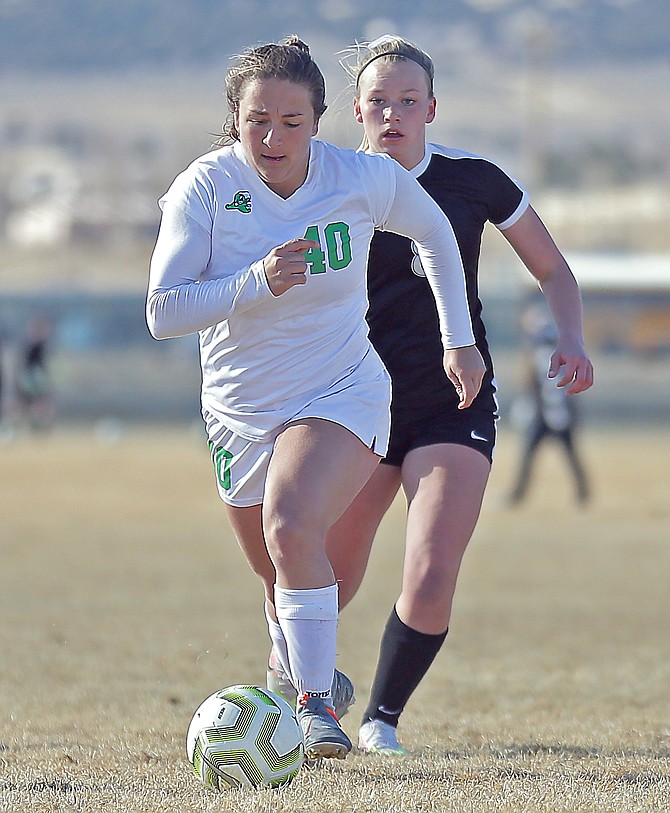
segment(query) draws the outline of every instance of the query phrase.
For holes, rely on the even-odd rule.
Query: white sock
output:
[[[338,613],[338,586],[334,584],[324,588],[296,590],[275,587],[275,609],[287,646],[291,674],[298,694],[317,694],[329,699],[335,668]]]
[[[281,667],[288,677],[292,680],[289,664],[290,664],[287,647],[286,640],[279,623],[272,618],[269,611],[267,601],[264,606],[268,629],[274,651],[280,663]]]

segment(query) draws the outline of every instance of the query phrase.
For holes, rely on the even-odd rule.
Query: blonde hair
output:
[[[428,82],[428,94],[431,99],[434,95],[434,64],[430,55],[408,40],[396,35],[386,34],[368,43],[358,43],[342,52],[343,56],[340,63],[352,80],[354,91],[354,99],[359,97],[359,83],[361,75],[370,64],[380,60],[386,63],[402,62],[408,60],[416,63],[425,71]],[[368,137],[364,135],[359,149],[366,151],[369,147]]]
[[[353,81],[356,95],[357,94],[360,77],[364,70],[373,62],[381,59],[389,63],[407,60],[413,61],[425,70],[428,80],[428,92],[432,98],[434,91],[434,66],[433,61],[429,54],[410,41],[396,35],[386,34],[368,43],[358,43],[342,52],[344,56],[340,62]]]
[[[239,112],[240,100],[248,83],[269,78],[284,79],[303,86],[310,92],[316,122],[328,108],[325,102],[325,80],[319,68],[311,56],[309,47],[295,35],[290,35],[277,44],[272,43],[247,49],[236,57],[236,63],[226,74],[225,84],[229,113],[222,129],[222,135],[218,143],[229,143],[239,140],[239,133],[235,124],[235,113]]]

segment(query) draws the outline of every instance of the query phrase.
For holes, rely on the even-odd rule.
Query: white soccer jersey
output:
[[[164,215],[152,263],[146,316],[153,336],[163,338],[199,331],[202,372],[202,407],[209,427],[224,425],[249,440],[266,440],[312,400],[350,374],[372,350],[367,334],[366,266],[374,227],[385,227],[412,237],[423,251],[441,308],[445,345],[461,346],[473,343],[460,259],[452,231],[440,210],[414,180],[394,160],[341,149],[313,139],[307,181],[286,200],[274,193],[248,164],[240,144],[213,151],[196,160],[178,176],[160,202]],[[294,287],[276,298],[269,289],[261,261],[273,247],[301,236],[318,241],[322,249],[307,252],[307,284]]]

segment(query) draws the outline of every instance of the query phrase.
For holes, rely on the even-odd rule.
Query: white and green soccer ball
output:
[[[188,728],[186,748],[188,759],[200,780],[209,788],[217,790],[248,788],[279,787],[291,782],[302,766],[304,757],[303,735],[294,710],[278,695],[264,688],[247,685],[234,685],[216,692],[205,699],[195,712]]]

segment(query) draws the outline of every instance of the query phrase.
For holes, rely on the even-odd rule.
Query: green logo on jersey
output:
[[[252,203],[251,194],[245,190],[241,190],[236,192],[232,201],[232,202],[225,205],[225,209],[230,210],[237,210],[245,214],[252,212]]]

